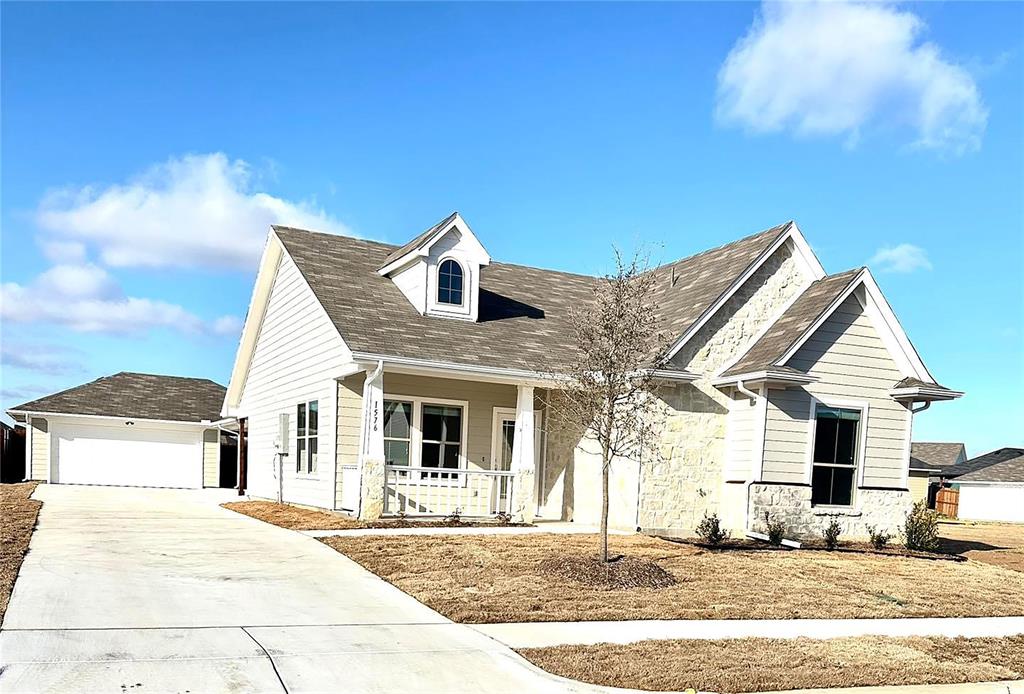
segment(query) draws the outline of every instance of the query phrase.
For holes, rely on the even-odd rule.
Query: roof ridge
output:
[[[780,235],[795,223],[792,219],[783,223],[740,238],[700,252],[679,258],[675,260],[663,263],[649,270],[651,272],[670,267],[685,261],[693,260],[705,255],[718,251],[723,250],[731,246],[737,245],[763,235],[767,235],[771,232],[775,232],[777,236]]]

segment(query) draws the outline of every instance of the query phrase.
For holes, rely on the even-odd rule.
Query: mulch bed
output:
[[[427,519],[422,520],[405,517],[383,519],[375,521],[363,521],[338,513],[261,500],[223,503],[222,507],[280,527],[297,530],[395,529],[445,527],[457,528],[462,527],[529,527],[531,524],[506,522],[498,520],[471,520],[455,517]]]
[[[21,565],[28,548],[42,502],[30,499],[31,494],[39,483],[34,481],[24,483],[0,485],[0,516],[4,520],[0,524],[0,622],[3,618]]]
[[[749,539],[728,539],[717,545],[712,545],[696,539],[668,536],[652,535],[666,541],[693,546],[710,551],[782,551],[789,552],[812,551],[893,556],[943,561],[964,562],[967,557],[940,552],[928,552],[912,550],[898,546],[893,546],[882,549],[877,549],[868,543],[844,543],[833,549],[827,548],[823,542],[816,541],[802,542],[800,548],[773,545],[766,542]]]
[[[678,584],[677,578],[654,562],[639,557],[619,556],[612,558],[606,563],[591,555],[559,555],[540,561],[537,568],[540,573],[559,577],[589,586],[604,587],[615,590],[646,588],[656,589],[669,587]]]

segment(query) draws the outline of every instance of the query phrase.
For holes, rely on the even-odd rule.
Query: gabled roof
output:
[[[910,469],[939,472],[945,467],[955,464],[961,457],[966,458],[964,443],[952,442],[911,442]]]
[[[941,476],[957,479],[970,473],[983,470],[989,467],[1024,455],[1024,449],[1010,447],[995,450],[985,454],[957,464],[943,468]]]
[[[855,269],[814,281],[764,334],[751,347],[735,364],[722,374],[723,378],[771,369],[783,356],[833,304],[857,278],[862,269]]]
[[[452,220],[448,218],[403,247],[275,225],[274,232],[310,286],[352,352],[457,364],[542,371],[556,370],[569,364],[575,355],[569,309],[589,303],[599,278],[492,261],[480,278],[480,314],[477,322],[442,320],[419,314],[390,279],[379,274],[378,269],[421,246]],[[659,275],[654,300],[660,307],[667,332],[680,336],[728,291],[739,276],[764,260],[764,253],[793,227],[791,222],[729,244],[652,270]]]
[[[956,482],[1024,483],[1024,450],[1020,455],[998,462],[962,475],[956,478]]]
[[[91,382],[31,401],[10,409],[9,413],[21,412],[103,416],[170,421],[195,422],[219,420],[226,389],[211,380],[194,378],[125,372],[121,372],[113,375],[102,377]]]
[[[458,217],[458,212],[456,211],[429,228],[407,243],[402,246],[397,248],[387,255],[381,265],[380,269],[410,253],[421,249],[431,241],[433,237],[452,222]]]

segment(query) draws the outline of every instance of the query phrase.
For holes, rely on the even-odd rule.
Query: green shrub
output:
[[[937,551],[939,546],[938,529],[938,514],[927,508],[925,502],[919,500],[908,513],[901,533],[905,547],[911,550],[931,552]]]
[[[871,544],[875,549],[880,550],[885,549],[889,542],[892,538],[892,534],[878,529],[872,525],[867,526]]]
[[[710,516],[705,514],[702,520],[696,528],[696,533],[701,539],[705,543],[712,546],[717,546],[730,537],[729,531],[725,530],[721,527],[721,522],[716,513],[714,513]]]
[[[837,519],[833,518],[827,527],[823,530],[823,536],[827,549],[832,550],[836,549],[839,544],[839,538],[842,531],[842,527]]]
[[[769,512],[765,510],[764,515],[766,530],[770,543],[777,546],[781,545],[784,538],[786,527],[783,521],[774,520]]]

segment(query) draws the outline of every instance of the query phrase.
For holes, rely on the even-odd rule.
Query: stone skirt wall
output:
[[[840,540],[867,540],[869,536],[868,525],[896,536],[913,504],[912,496],[908,490],[894,489],[857,489],[854,508],[846,509],[811,507],[811,486],[755,483],[750,486],[748,505],[750,527],[757,532],[765,532],[764,512],[769,511],[774,519],[780,519],[787,525],[786,538],[800,540],[821,539],[823,530],[830,524],[833,518],[837,519],[843,528]]]

